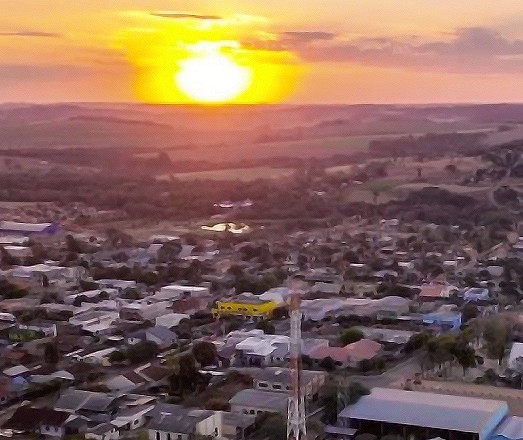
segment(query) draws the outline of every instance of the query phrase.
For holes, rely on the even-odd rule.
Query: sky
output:
[[[0,102],[195,102],[178,79],[189,74],[184,68],[188,60],[201,59],[210,54],[227,60],[239,73],[248,72],[248,84],[230,102],[341,103],[523,102],[523,0],[121,0],[0,0]],[[224,68],[218,74],[218,85],[233,81],[235,70]],[[200,67],[200,80],[205,81],[211,69]]]

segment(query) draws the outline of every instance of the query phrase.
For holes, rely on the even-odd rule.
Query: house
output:
[[[117,289],[111,288],[107,288],[105,289],[96,289],[87,291],[79,292],[78,293],[69,295],[64,298],[64,303],[70,305],[75,304],[78,299],[81,301],[88,302],[87,300],[98,302],[101,300],[109,298],[115,298],[119,292]]]
[[[464,300],[470,302],[487,301],[490,299],[489,290],[486,288],[470,288],[464,292],[463,295]]]
[[[153,296],[161,300],[169,300],[174,301],[174,300],[192,297],[193,298],[210,297],[210,292],[208,287],[200,286],[187,286],[183,285],[174,284],[162,287],[158,293]]]
[[[132,406],[127,408],[121,408],[111,422],[115,426],[121,431],[129,431],[141,428],[146,424],[148,414],[154,409],[154,405],[147,404],[143,405]]]
[[[128,392],[136,389],[140,386],[146,383],[146,379],[133,371],[128,371],[128,372],[112,377],[106,381],[104,383],[111,392]]]
[[[507,363],[507,367],[515,371],[523,371],[523,343],[515,342],[512,345]]]
[[[328,316],[336,316],[340,313],[344,306],[345,302],[343,299],[335,298],[319,298],[321,299],[309,300],[303,300],[300,307],[304,320],[320,321],[324,319]]]
[[[195,438],[197,436],[208,436],[212,438],[216,438],[221,437],[222,421],[221,412],[184,407],[180,405],[164,404],[158,404],[149,414],[151,420],[148,425],[148,436],[149,440],[187,440]]]
[[[339,295],[343,288],[343,283],[333,283],[317,282],[311,287],[311,292],[316,293],[328,295]]]
[[[269,413],[278,412],[286,417],[289,397],[286,393],[271,391],[263,391],[256,389],[244,389],[235,394],[229,401],[231,408],[231,412],[241,414],[257,415],[261,413]]]
[[[3,425],[1,429],[8,429],[18,433],[33,433],[51,437],[62,438],[68,433],[64,425],[69,418],[72,417],[69,413],[46,408],[35,408],[27,406],[20,406],[13,414]]]
[[[422,323],[431,326],[436,327],[443,330],[457,330],[461,327],[462,321],[462,316],[461,312],[449,310],[443,310],[439,309],[441,310],[435,312],[426,314],[422,316]]]
[[[167,313],[168,307],[172,304],[168,301],[163,301],[150,303],[145,300],[134,301],[121,307],[119,314],[120,318],[124,320],[135,321],[139,321],[154,320],[158,317]]]
[[[168,328],[172,328],[178,326],[183,319],[189,319],[191,315],[180,313],[167,313],[167,314],[157,317],[155,321],[156,326],[162,326]]]
[[[32,256],[32,250],[31,248],[26,246],[12,245],[7,245],[3,247],[6,252],[12,257],[23,259]]]
[[[29,236],[51,236],[60,232],[61,228],[59,224],[55,223],[26,223],[10,221],[0,221],[0,234],[4,235]]]
[[[445,298],[449,298],[453,292],[457,292],[458,288],[454,286],[450,286],[443,284],[430,283],[432,284],[425,284],[419,287],[420,291],[418,295],[419,300],[426,301],[431,301],[440,299]]]
[[[80,267],[62,267],[43,263],[30,266],[16,266],[7,272],[7,277],[11,282],[35,286],[41,286],[45,278],[50,286],[65,286],[76,283],[81,276],[85,269]]]
[[[358,341],[347,345],[343,347],[322,346],[310,352],[309,356],[314,363],[318,366],[325,358],[331,358],[334,362],[335,366],[339,368],[345,368],[349,367],[354,368],[359,367],[361,361],[375,359],[381,355],[383,347],[381,343],[367,339],[362,339]]]
[[[90,440],[116,440],[120,438],[120,433],[117,427],[111,423],[102,423],[94,427],[87,429],[84,435],[85,439]]]
[[[145,379],[148,387],[152,387],[168,383],[168,378],[171,374],[171,371],[167,368],[166,368],[148,363],[134,370],[134,372]]]
[[[74,315],[69,319],[69,323],[72,325],[81,327],[83,329],[89,325],[106,323],[107,324],[111,324],[117,320],[119,316],[118,312],[113,311],[101,310],[90,310]]]
[[[406,344],[409,340],[415,333],[415,332],[403,330],[385,328],[365,327],[358,327],[363,333],[365,338],[374,340],[381,343],[385,345],[394,346],[400,346]]]
[[[198,312],[205,311],[209,311],[209,301],[204,298],[187,298],[174,301],[170,308],[174,313],[192,315]]]
[[[234,315],[255,320],[259,320],[270,319],[278,305],[275,301],[270,300],[265,301],[252,294],[244,293],[229,300],[223,300],[217,301],[212,313],[216,316]]]
[[[259,390],[265,391],[267,390],[286,393],[288,394],[292,384],[292,373],[290,369],[277,367],[269,367],[257,370],[253,373],[254,379],[254,387]],[[313,400],[317,395],[320,389],[325,383],[327,376],[325,372],[308,370],[302,370],[301,380],[302,386],[302,392],[306,400]]]
[[[58,411],[64,411],[69,413],[83,416],[88,418],[93,421],[106,422],[110,421],[111,417],[116,413],[119,407],[120,398],[118,396],[106,393],[81,390],[70,388],[63,392],[55,404],[54,408]]]
[[[340,412],[338,419],[339,425],[346,428],[352,428],[362,432],[380,435],[390,432],[401,432],[404,438],[409,438],[422,430],[424,438],[433,438],[443,435],[447,438],[457,438],[469,440],[488,440],[495,431],[497,427],[508,415],[508,407],[507,402],[463,396],[448,395],[414,391],[406,391],[398,389],[373,388],[370,394],[362,397],[356,403],[349,406]]]
[[[132,280],[107,279],[106,279],[100,279],[95,282],[98,284],[99,289],[117,289],[120,293],[128,289],[134,288],[138,287],[136,281]]]
[[[226,412],[222,412],[222,436],[227,439],[232,440],[244,440],[246,436],[254,431],[256,418],[254,415],[240,413]]]
[[[234,345],[235,349],[235,357],[238,364],[245,366],[253,366],[262,367],[277,363],[278,364],[285,362],[287,360],[289,351],[289,337],[282,335],[265,335],[262,331],[254,336],[249,336]]]
[[[170,346],[177,341],[177,335],[166,327],[159,326],[155,326],[144,330],[140,330],[135,332],[128,336],[127,341],[129,344],[133,345],[141,341],[148,341],[156,343],[160,348],[166,348]]]

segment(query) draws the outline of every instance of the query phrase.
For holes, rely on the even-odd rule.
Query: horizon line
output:
[[[339,107],[350,106],[464,106],[469,105],[473,106],[490,105],[523,105],[523,100],[521,101],[449,101],[405,102],[365,102],[345,103],[341,102],[323,103],[287,103],[283,102],[279,103],[221,103],[217,104],[199,103],[151,103],[131,101],[31,101],[0,101],[0,107],[5,106],[42,106],[65,105],[120,105],[157,107],[168,106],[209,108],[232,107],[258,107],[269,106],[292,107],[315,106],[335,106]]]

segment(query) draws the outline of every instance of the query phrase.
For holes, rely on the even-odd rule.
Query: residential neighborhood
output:
[[[346,438],[395,432],[404,438],[422,428],[434,436],[445,430],[453,433],[452,438],[489,438],[523,425],[523,406],[509,394],[522,388],[523,331],[520,327],[519,287],[512,281],[523,273],[523,258],[518,250],[523,237],[508,245],[485,250],[482,255],[472,253],[465,229],[383,218],[377,223],[348,218],[342,225],[286,235],[275,233],[224,240],[230,232],[206,231],[158,239],[159,233],[143,240],[121,230],[90,237],[56,225],[2,222],[3,241],[23,242],[34,254],[13,253],[4,245],[1,263],[0,339],[1,343],[0,418],[2,436],[36,435],[63,439],[77,436],[98,440],[129,438],[157,440],[204,438],[285,438],[297,367],[309,433],[315,438]],[[490,414],[476,414],[488,429],[470,419],[471,426],[453,425],[444,411],[453,411],[451,403],[463,393],[461,386],[467,388],[466,412],[481,407]],[[298,368],[294,359],[292,317],[297,310],[301,329]],[[393,409],[402,402],[417,409]],[[51,260],[62,251],[69,257]],[[496,395],[500,402],[481,400]],[[419,413],[415,420],[408,419],[412,411]],[[156,253],[146,251],[156,245]]]

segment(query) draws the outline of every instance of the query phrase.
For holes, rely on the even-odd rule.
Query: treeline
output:
[[[376,140],[369,142],[369,150],[372,155],[381,156],[398,157],[418,155],[434,156],[435,155],[443,155],[446,153],[452,153],[459,154],[476,152],[485,148],[482,143],[485,136],[483,133],[452,133],[436,134],[431,133],[417,137],[411,135],[393,139]]]

